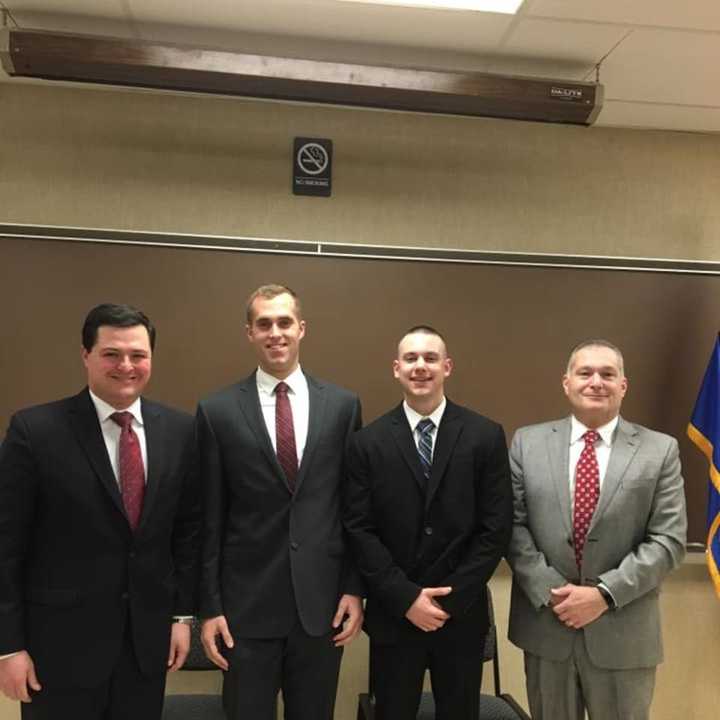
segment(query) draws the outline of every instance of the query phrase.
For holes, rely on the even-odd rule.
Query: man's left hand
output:
[[[190,648],[191,626],[183,623],[173,622],[171,628],[171,632],[170,647],[168,661],[168,671],[175,671],[181,668],[185,661],[189,652]]]
[[[608,609],[608,605],[597,588],[589,586],[580,586],[568,583],[562,587],[551,589],[551,605],[553,611],[561,622],[571,629],[580,629],[597,619]]]
[[[340,632],[334,636],[334,646],[339,647],[349,644],[355,637],[361,629],[363,621],[363,614],[362,599],[358,596],[345,594],[340,598],[336,612],[332,622],[332,628],[341,628]],[[344,624],[343,628],[343,619],[345,619]]]

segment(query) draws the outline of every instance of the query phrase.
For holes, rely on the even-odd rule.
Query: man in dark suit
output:
[[[91,310],[82,330],[82,354],[89,386],[76,396],[20,411],[13,416],[0,455],[0,655],[0,688],[10,698],[22,701],[22,717],[32,720],[125,720],[132,718],[159,720],[167,670],[181,667],[189,647],[189,626],[171,621],[193,613],[195,549],[199,534],[199,513],[193,495],[191,464],[193,425],[191,416],[140,398],[150,378],[155,332],[146,315],[129,306],[104,304]]]
[[[508,558],[514,572],[508,638],[524,651],[528,697],[533,720],[584,720],[586,711],[591,719],[647,720],[654,688],[656,667],[663,657],[658,593],[663,579],[684,557],[687,522],[678,446],[676,439],[625,420],[619,413],[628,386],[621,350],[604,339],[581,342],[572,350],[562,384],[572,412],[569,417],[518,429],[510,453],[515,499],[514,527]]]
[[[198,407],[197,422],[202,480],[205,490],[201,602],[203,644],[210,659],[226,671],[223,687],[224,704],[229,720],[274,720],[278,690],[282,689],[286,718],[293,720],[331,720],[333,713],[342,647],[356,635],[362,625],[361,585],[346,558],[340,510],[345,448],[350,435],[361,423],[359,398],[347,391],[304,374],[299,365],[299,347],[306,329],[297,295],[284,286],[266,285],[253,292],[247,304],[247,336],[259,359],[259,369],[246,379],[203,400]]]
[[[488,627],[486,585],[506,549],[512,526],[511,487],[505,438],[502,426],[445,398],[444,383],[453,368],[442,336],[429,326],[417,326],[407,332],[399,344],[393,371],[403,390],[404,402],[353,436],[348,461],[349,480],[346,504],[346,527],[359,569],[367,584],[366,629],[371,639],[370,654],[377,720],[415,720],[426,668],[430,670],[438,720],[477,720],[484,640]]]

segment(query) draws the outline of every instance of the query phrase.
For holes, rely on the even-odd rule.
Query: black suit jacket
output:
[[[70,687],[98,685],[109,674],[118,656],[129,611],[133,640],[140,668],[146,673],[162,672],[166,666],[172,615],[193,613],[196,561],[200,518],[192,481],[193,417],[149,401],[141,401],[148,459],[146,494],[138,531],[131,531],[92,401],[86,389],[77,396],[20,411],[12,417],[0,454],[0,654],[26,649],[33,659],[42,686]]]
[[[393,644],[409,633],[421,632],[404,617],[423,587],[452,586],[451,595],[437,599],[452,618],[444,627],[462,629],[457,638],[476,645],[488,627],[486,585],[508,545],[512,528],[512,494],[506,443],[502,426],[448,400],[435,440],[435,447],[430,479],[425,481],[411,430],[402,404],[353,436],[348,461],[349,479],[346,500],[346,526],[357,565],[367,584],[366,630],[375,643]]]
[[[329,632],[340,594],[363,594],[359,579],[347,563],[341,516],[341,484],[344,478],[344,454],[350,434],[361,425],[360,401],[354,394],[306,375],[309,392],[309,425],[307,439],[293,495],[289,490],[262,416],[254,373],[246,379],[201,401],[197,415],[200,469],[205,495],[201,592],[201,615],[205,618],[225,614],[232,632],[251,639],[287,636],[298,615],[305,631],[314,637]]]

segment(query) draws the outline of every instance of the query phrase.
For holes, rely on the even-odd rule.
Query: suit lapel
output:
[[[97,412],[87,389],[75,397],[70,409],[70,424],[79,444],[87,456],[91,466],[100,481],[107,491],[119,511],[126,517],[126,514],[117,481],[112,468],[98,419]]]
[[[638,433],[633,425],[620,418],[613,441],[607,469],[603,481],[597,506],[591,522],[590,529],[597,523],[617,491],[628,467],[639,446]]]
[[[145,494],[138,528],[142,527],[149,515],[158,493],[159,486],[163,477],[166,453],[164,445],[165,431],[164,419],[158,408],[142,399],[142,413],[146,442],[147,461]]]
[[[327,398],[324,385],[313,378],[306,375],[309,397],[308,432],[301,462],[296,479],[295,497],[299,491],[310,466],[313,454],[317,446],[324,420]]]
[[[569,417],[552,424],[548,441],[548,453],[551,481],[554,483],[562,520],[568,537],[572,537],[572,527],[571,520],[572,510],[569,485],[569,454],[571,422]]]
[[[439,486],[455,446],[463,427],[459,410],[455,405],[448,400],[435,439],[435,446],[433,454],[433,459],[426,497],[426,508],[429,506]]]
[[[256,375],[254,373],[244,381],[237,385],[237,401],[247,425],[255,435],[258,445],[279,477],[287,488],[287,481],[275,453],[260,406],[260,402],[257,388]]]
[[[426,482],[412,433],[401,403],[393,413],[391,420],[391,433],[398,448],[414,477],[420,490],[424,493]]]

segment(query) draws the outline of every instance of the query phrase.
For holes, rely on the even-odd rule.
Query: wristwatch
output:
[[[599,583],[596,587],[607,604],[609,610],[616,610],[617,606],[614,599],[612,595],[606,587]]]
[[[179,616],[177,617],[173,617],[173,623],[188,625],[192,625],[193,621],[193,617],[189,616]]]

